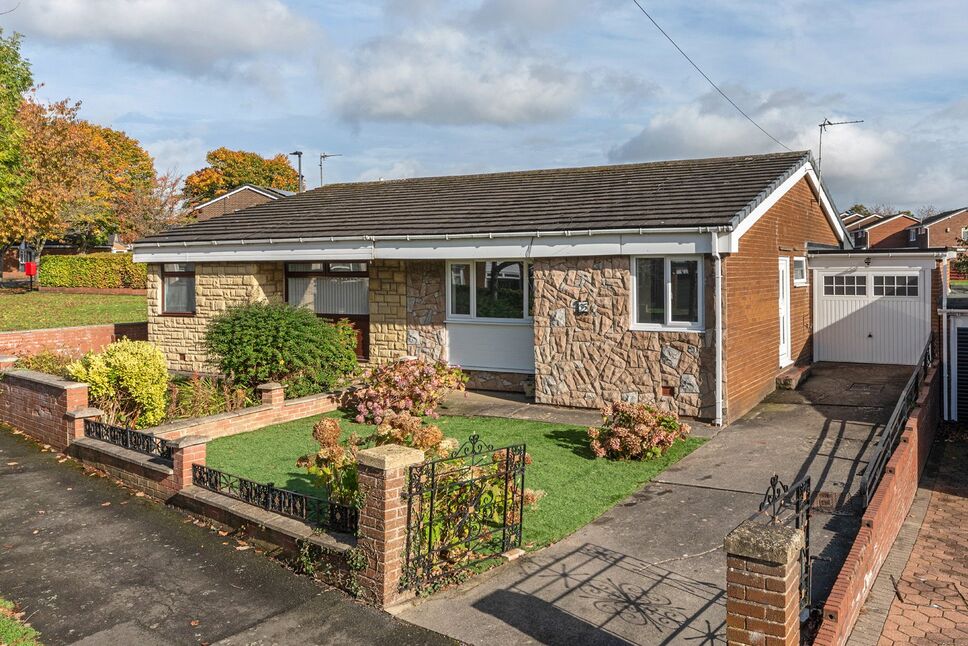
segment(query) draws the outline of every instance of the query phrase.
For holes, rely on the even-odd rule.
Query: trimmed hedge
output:
[[[39,279],[41,284],[48,287],[83,288],[123,288],[142,289],[146,287],[147,266],[143,263],[133,263],[131,253],[95,253],[81,255],[52,255],[42,256],[39,271]]]

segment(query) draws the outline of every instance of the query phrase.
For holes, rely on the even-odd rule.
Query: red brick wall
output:
[[[216,216],[234,212],[241,209],[266,203],[272,200],[262,194],[252,190],[243,190],[231,196],[204,207],[193,210],[193,214],[200,221],[209,219]]]
[[[101,470],[130,487],[143,492],[149,496],[161,500],[167,500],[179,490],[175,483],[173,474],[164,472],[146,467],[133,461],[124,459],[118,456],[91,446],[75,443],[70,446],[68,453],[73,457],[89,467]]]
[[[76,356],[92,351],[98,351],[118,338],[125,337],[134,340],[147,340],[147,323],[126,323],[62,328],[40,329],[0,333],[0,355],[9,354],[20,356],[27,356],[48,350],[72,356]]]
[[[940,395],[942,379],[936,361],[930,370],[920,391],[917,407],[913,410],[901,437],[901,442],[888,463],[883,477],[862,519],[862,524],[823,609],[822,623],[814,644],[826,646],[845,643],[882,565],[886,559],[911,506],[918,487],[918,482],[927,460],[941,414]]]
[[[965,245],[961,241],[961,233],[963,228],[968,226],[968,211],[962,213],[927,226],[929,234],[929,240],[928,242],[930,247],[961,247]]]
[[[785,195],[740,239],[738,252],[724,257],[724,354],[726,381],[726,420],[731,422],[741,417],[775,388],[775,378],[779,371],[778,257],[805,256],[807,242],[837,244],[838,240],[807,181],[803,179]],[[812,317],[811,286],[793,287],[791,263],[791,356],[798,364],[812,361]]]
[[[893,248],[917,247],[917,242],[911,242],[907,228],[919,222],[915,219],[907,216],[898,217],[878,226],[868,229],[869,247]]]
[[[67,417],[68,412],[88,407],[87,385],[68,381],[40,373],[29,371],[15,371],[0,373],[0,421],[7,424],[60,451],[64,451],[73,438],[75,425],[74,420]]]

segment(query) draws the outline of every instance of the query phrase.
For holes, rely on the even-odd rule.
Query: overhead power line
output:
[[[684,51],[674,40],[656,21],[642,5],[638,0],[632,0],[640,10],[652,23],[658,30],[714,89],[747,120],[765,135],[778,145],[788,151],[792,150],[762,127],[716,84]]]

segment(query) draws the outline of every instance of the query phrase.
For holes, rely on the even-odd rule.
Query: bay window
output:
[[[163,314],[174,315],[193,315],[195,311],[195,267],[193,263],[164,263],[161,272]]]
[[[700,256],[684,256],[680,257],[641,257],[632,259],[632,329],[650,330],[657,329],[685,329],[702,330],[703,296],[703,262]]]
[[[533,271],[530,263],[519,260],[476,261],[454,262],[448,264],[447,282],[448,317],[455,319],[475,319],[501,321],[530,320],[532,315]]]

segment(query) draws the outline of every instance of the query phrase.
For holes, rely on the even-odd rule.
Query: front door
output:
[[[778,267],[779,271],[778,298],[779,320],[779,362],[781,367],[786,366],[792,363],[791,350],[790,285],[790,259],[786,257],[780,257]]]

